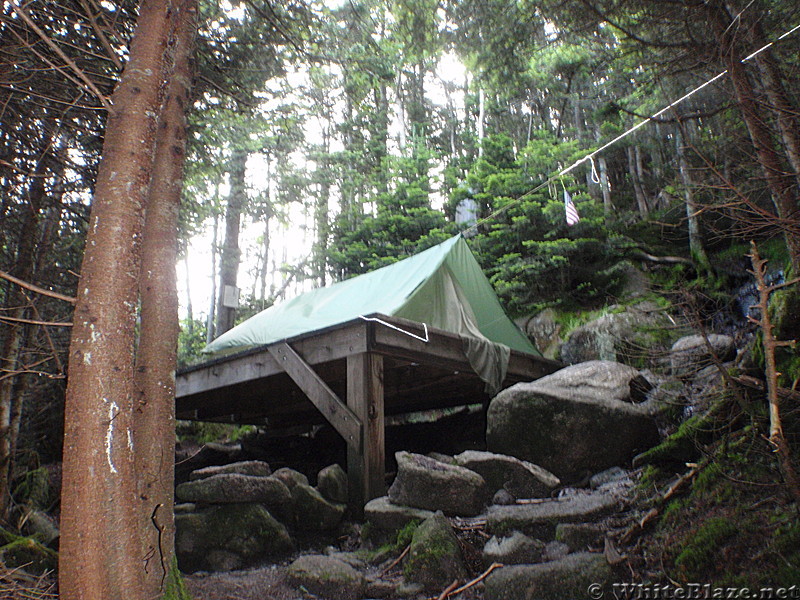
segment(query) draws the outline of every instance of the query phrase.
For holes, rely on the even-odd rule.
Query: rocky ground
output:
[[[287,582],[286,573],[287,567],[285,563],[246,570],[221,573],[199,573],[185,576],[186,586],[194,600],[293,600],[297,598],[302,598],[302,593],[292,588]]]

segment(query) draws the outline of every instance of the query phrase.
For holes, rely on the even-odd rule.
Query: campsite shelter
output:
[[[267,309],[215,339],[206,349],[214,358],[177,372],[177,418],[255,424],[273,430],[328,422],[347,442],[351,507],[358,513],[367,500],[384,494],[384,416],[487,402],[491,395],[515,382],[533,380],[554,371],[559,364],[543,358],[504,312],[490,284],[463,238],[458,236],[407,259],[357,277],[311,291]]]

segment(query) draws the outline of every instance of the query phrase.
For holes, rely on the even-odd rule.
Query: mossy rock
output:
[[[313,594],[332,600],[355,600],[363,597],[366,585],[364,576],[347,563],[334,557],[319,555],[306,555],[300,557],[290,564],[287,571],[288,578],[295,586],[301,586]]]
[[[611,569],[603,554],[573,553],[562,559],[539,564],[508,566],[494,571],[485,581],[485,600],[528,600],[532,598],[539,600],[562,600],[570,598],[588,598],[587,589],[598,593],[597,597],[612,598],[611,583],[612,576]]]
[[[315,488],[301,484],[296,484],[291,491],[295,515],[296,527],[301,530],[310,531],[324,531],[333,529],[341,523],[346,509],[346,505],[329,502]]]
[[[694,461],[701,454],[702,446],[712,441],[718,428],[717,412],[720,410],[720,406],[715,406],[705,414],[692,416],[680,425],[678,429],[659,444],[637,456],[632,463],[634,467],[646,465],[664,465],[683,464]]]
[[[449,522],[440,511],[419,524],[414,532],[411,542],[411,547],[404,568],[404,575],[407,582],[420,584],[429,590],[440,590],[455,579],[463,579],[466,575],[466,570],[458,541]]]
[[[58,562],[58,557],[57,553],[33,538],[18,536],[0,528],[0,561],[9,569],[21,568],[33,574],[40,575],[46,572],[55,570]]]
[[[218,506],[202,512],[176,515],[176,552],[181,570],[185,572],[200,570],[228,570],[231,565],[244,566],[266,559],[283,557],[294,549],[294,545],[285,527],[274,518],[264,506],[257,504],[234,504]],[[239,562],[234,561],[233,557],[238,558]]]
[[[14,500],[17,505],[26,505],[40,510],[47,511],[52,505],[54,501],[53,491],[50,485],[49,473],[45,467],[41,467],[26,472],[21,482],[17,485],[12,494]]]

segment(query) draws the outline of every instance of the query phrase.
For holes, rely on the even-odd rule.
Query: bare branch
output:
[[[41,38],[43,42],[53,50],[89,89],[102,102],[106,109],[111,109],[111,102],[95,85],[86,75],[52,40],[45,32],[40,29],[24,10],[22,7],[17,4],[17,0],[11,0],[9,4],[16,14]]]
[[[86,0],[80,0],[83,9],[102,45],[105,49],[108,55],[108,57],[115,65],[118,69],[122,70],[123,66],[121,61],[115,52],[103,30],[100,28],[94,15]]]
[[[16,322],[34,325],[48,326],[67,327],[72,327],[72,322],[53,322],[12,317],[0,316],[0,321],[12,322]]]
[[[22,287],[38,294],[61,300],[72,304],[76,304],[76,299],[72,297],[48,290],[26,282],[3,271],[0,271],[0,278],[5,279]]]

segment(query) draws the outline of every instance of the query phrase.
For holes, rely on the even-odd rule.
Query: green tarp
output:
[[[510,349],[540,355],[533,345],[505,314],[492,288],[463,238],[458,236],[414,256],[366,274],[322,288],[310,291],[285,302],[272,306],[223,334],[206,347],[205,352],[211,352],[265,345],[377,313],[408,319],[460,335],[471,365],[487,384],[487,390],[494,394],[505,376]]]

